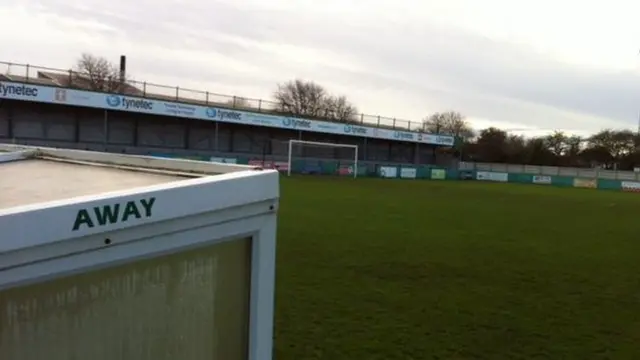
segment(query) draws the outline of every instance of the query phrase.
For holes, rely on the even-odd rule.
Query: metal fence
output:
[[[640,173],[629,171],[619,171],[588,168],[561,167],[551,166],[528,165],[514,164],[485,163],[459,162],[459,170],[470,170],[525,174],[558,176],[564,176],[586,178],[593,178],[629,181],[640,180]]]
[[[222,94],[206,91],[181,88],[182,87],[156,84],[144,81],[127,80],[127,85],[134,90],[127,92],[133,95],[162,100],[172,100],[181,102],[235,108],[241,110],[250,110],[264,113],[281,114],[285,113],[278,103],[268,100],[248,98],[234,95]],[[4,62],[0,61],[0,80],[31,83],[41,85],[68,87],[73,82],[57,81],[53,80],[45,74],[52,74],[56,77],[71,79],[78,74],[70,69],[66,70],[33,65]],[[381,128],[420,131],[423,123],[376,115],[359,114],[353,122],[368,126],[372,126]],[[319,120],[328,120],[319,116]]]

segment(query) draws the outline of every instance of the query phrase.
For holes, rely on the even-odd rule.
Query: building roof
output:
[[[37,159],[32,159],[16,161],[0,164],[3,175],[0,179],[0,208],[4,208],[72,198],[78,196],[90,195],[163,183],[180,180],[185,177],[150,173],[142,171],[123,170],[112,167],[77,164],[55,160],[43,160]]]
[[[0,145],[0,169],[2,173],[0,180],[0,210],[14,207],[67,199],[82,196],[94,195],[178,181],[193,178],[253,169],[254,167],[242,165],[222,164],[184,160],[164,159],[142,156],[100,153],[85,151],[26,147],[11,145]]]

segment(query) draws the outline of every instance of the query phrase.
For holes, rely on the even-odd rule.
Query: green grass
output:
[[[640,194],[539,186],[464,182],[407,181],[303,177],[282,179],[278,247],[275,356],[276,360],[331,359],[385,359],[640,359],[640,235],[638,221],[640,214]]]

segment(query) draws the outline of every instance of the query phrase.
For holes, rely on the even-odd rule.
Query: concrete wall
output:
[[[157,152],[186,155],[267,157],[273,160],[285,160],[287,155],[287,141],[291,139],[359,145],[359,160],[381,163],[414,163],[423,164],[441,162],[449,163],[450,159],[435,158],[433,147],[411,143],[275,129],[157,116],[135,114],[117,111],[111,111],[7,100],[0,100],[0,141],[45,146],[53,146],[103,151],[145,154]],[[335,159],[352,158],[352,150],[321,147],[305,147],[300,155],[304,157]]]

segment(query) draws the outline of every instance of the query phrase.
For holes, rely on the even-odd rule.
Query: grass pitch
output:
[[[420,359],[640,359],[640,234],[639,230],[640,194],[522,185],[484,183],[300,177],[282,179],[277,278],[275,358],[279,360],[327,359],[331,360]]]

